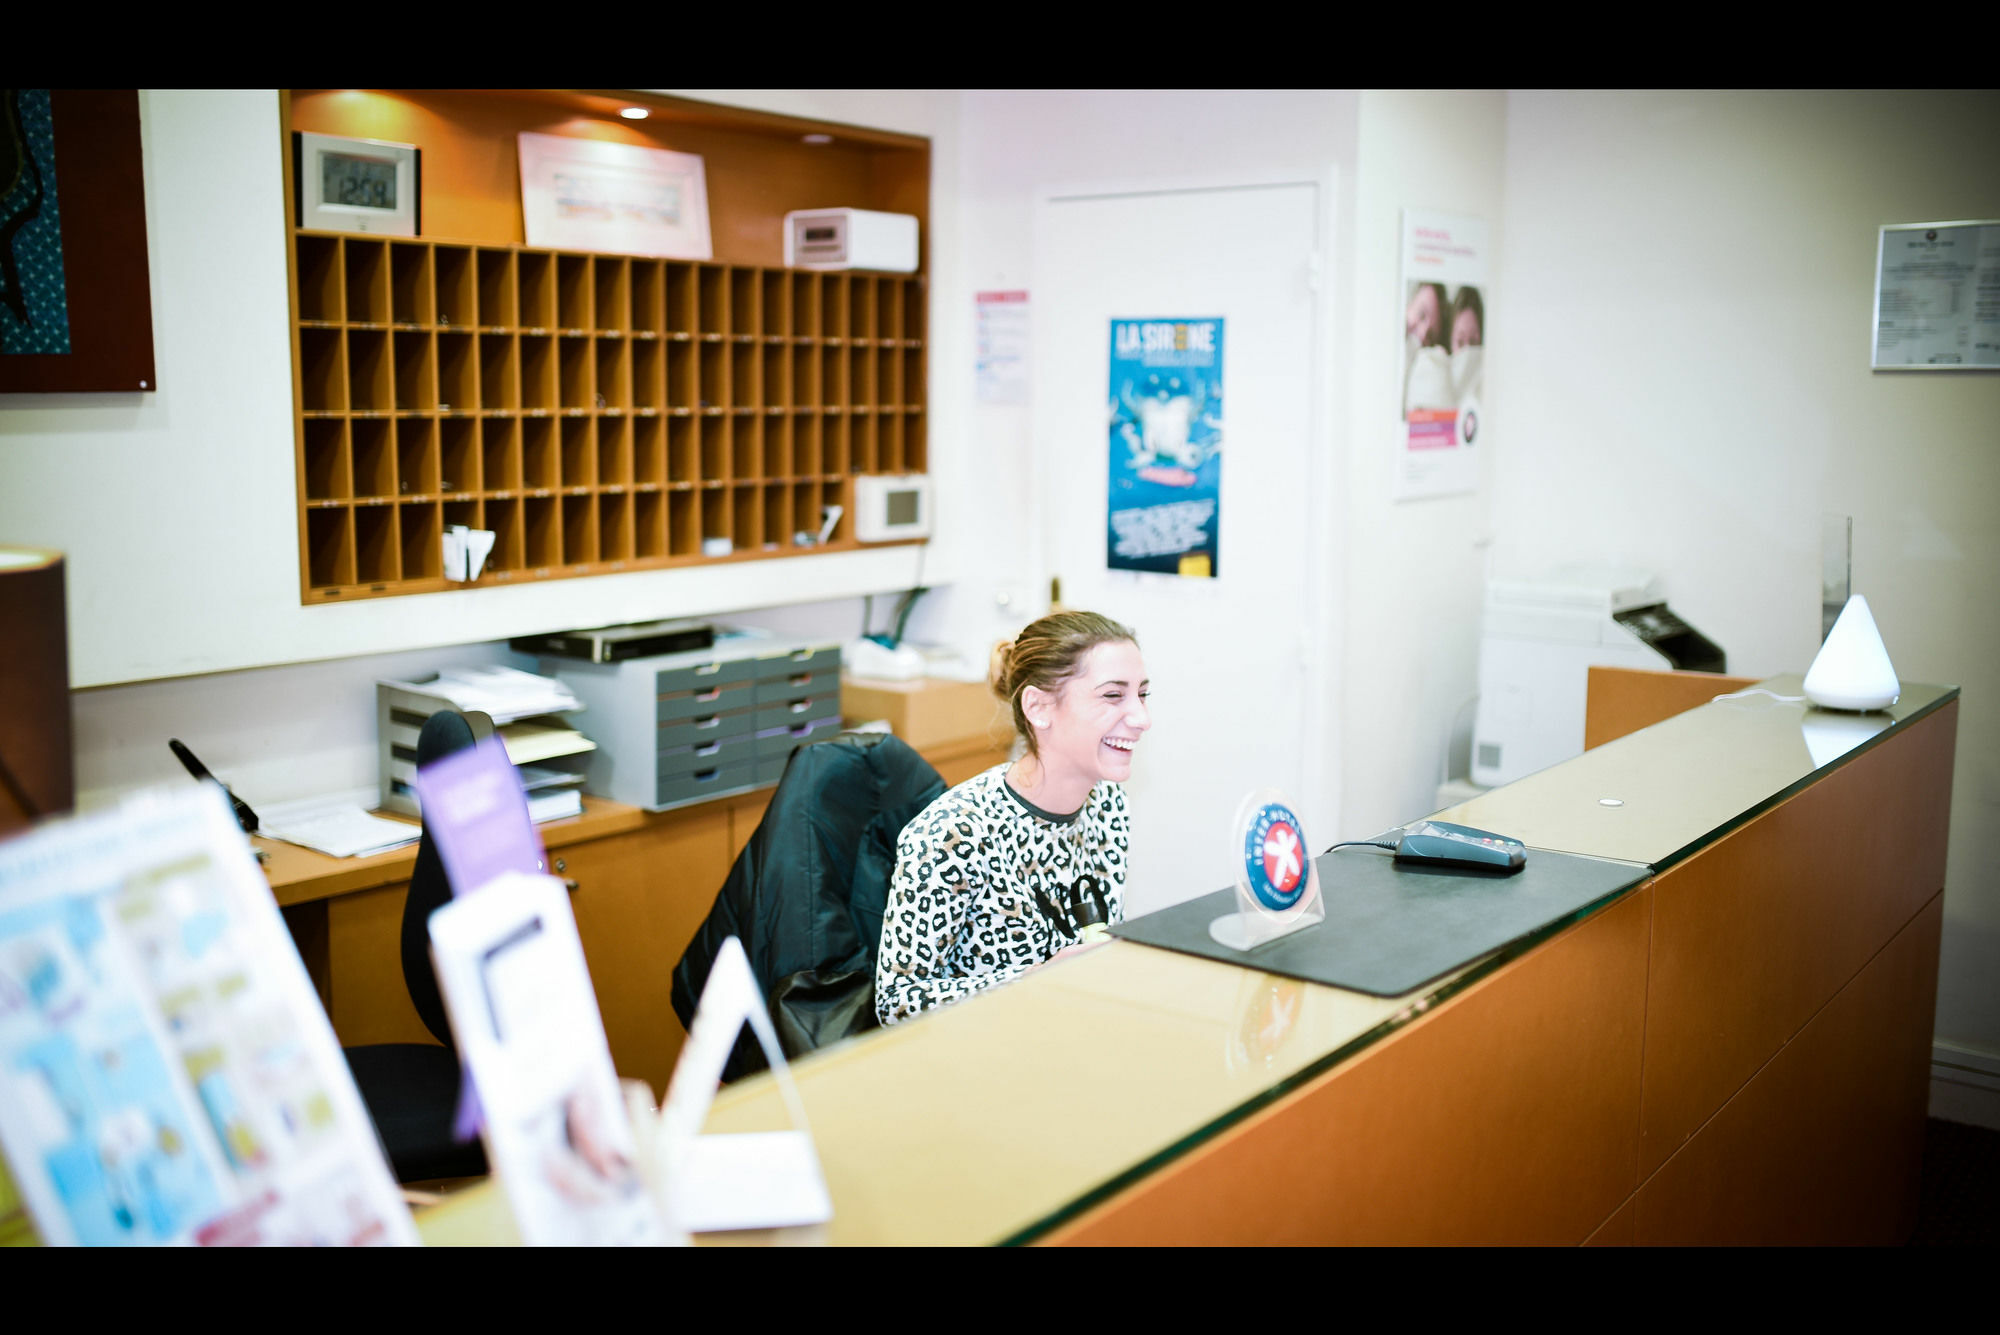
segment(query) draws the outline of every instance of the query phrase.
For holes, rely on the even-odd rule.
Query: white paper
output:
[[[1030,310],[1026,291],[980,292],[975,297],[976,323],[975,367],[978,402],[997,405],[1020,405],[1029,402]]]
[[[490,530],[475,530],[463,525],[454,525],[442,534],[443,569],[447,580],[467,582],[478,578],[498,536]]]
[[[681,1227],[693,1232],[783,1227],[829,1219],[831,1212],[810,1135],[796,1131],[704,1135],[697,1138],[692,1152],[683,1163],[674,1194],[676,1218]]]
[[[527,801],[530,821],[538,824],[553,820],[570,818],[582,815],[583,808],[581,791],[573,788],[551,790],[529,795]]]
[[[365,856],[417,843],[422,827],[411,823],[375,816],[368,809],[379,799],[378,789],[372,787],[284,802],[258,805],[259,835],[304,847],[335,857]]]
[[[440,672],[433,681],[422,683],[394,683],[390,684],[447,698],[458,710],[485,712],[499,725],[539,715],[573,712],[584,708],[577,696],[560,680],[504,666],[450,668]]]

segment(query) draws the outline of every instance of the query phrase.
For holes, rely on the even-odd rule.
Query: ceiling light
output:
[[[802,136],[802,143],[816,146],[829,144],[833,142],[833,136],[823,133],[809,133]]]
[[[642,120],[648,118],[650,113],[648,108],[633,106],[628,106],[621,109],[619,113],[621,117],[633,120]]]

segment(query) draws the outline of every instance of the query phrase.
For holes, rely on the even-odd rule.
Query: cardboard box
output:
[[[997,746],[1012,739],[1013,726],[1010,712],[985,683],[925,678],[903,681],[842,677],[841,710],[847,725],[887,719],[895,735],[917,749],[975,738]]]

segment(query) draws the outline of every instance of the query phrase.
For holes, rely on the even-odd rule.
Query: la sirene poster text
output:
[[[1487,225],[1480,219],[1406,210],[1403,215],[1402,290],[1405,323],[1400,426],[1397,434],[1394,497],[1398,500],[1470,492],[1478,485],[1478,451],[1485,442],[1480,404],[1486,327]]]
[[[1107,568],[1205,578],[1218,576],[1219,486],[1223,437],[1223,375],[1224,319],[1119,319],[1111,321]]]

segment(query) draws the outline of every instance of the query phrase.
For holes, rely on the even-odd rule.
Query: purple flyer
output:
[[[413,779],[426,829],[437,847],[455,897],[471,893],[506,871],[545,872],[545,851],[530,817],[524,788],[500,738],[490,736],[470,748],[458,751],[420,769]]]
[[[545,851],[529,815],[525,790],[500,738],[490,737],[419,769],[413,780],[426,830],[438,850],[455,897],[470,894],[507,871],[544,872]],[[478,1133],[484,1114],[467,1067],[454,1120],[454,1137],[465,1143]]]

